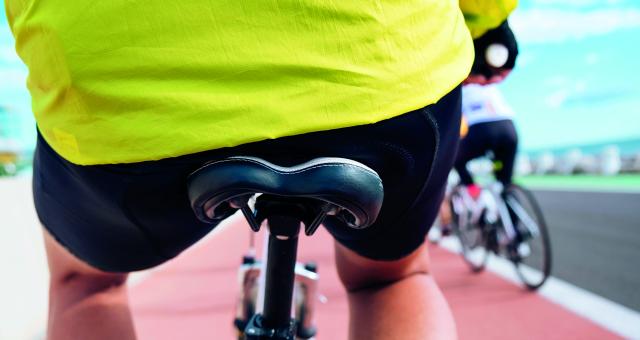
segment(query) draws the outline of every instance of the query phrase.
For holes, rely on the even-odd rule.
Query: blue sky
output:
[[[640,138],[640,24],[640,0],[521,0],[519,7],[509,20],[519,39],[521,53],[517,69],[501,87],[517,114],[516,122],[521,135],[522,149],[530,150]],[[4,16],[4,4],[0,1],[2,9],[0,16],[0,136],[14,136],[24,148],[33,146],[34,124],[31,116],[29,97],[24,85],[27,71],[14,53],[13,40]]]
[[[521,135],[522,145],[525,150],[551,148],[568,145],[578,145],[630,139],[640,139],[640,87],[638,80],[640,72],[640,0],[529,0],[523,1],[510,20],[520,42],[521,55],[518,66],[509,79],[501,86],[507,98],[518,113],[516,121]]]
[[[20,149],[33,147],[35,140],[35,127],[30,108],[30,98],[25,86],[27,70],[15,53],[13,44],[14,42],[6,20],[4,9],[4,1],[0,1],[0,148],[16,148]],[[8,146],[7,136],[12,140]]]

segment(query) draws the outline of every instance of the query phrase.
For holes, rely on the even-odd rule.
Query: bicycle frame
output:
[[[551,262],[551,255],[550,244],[546,224],[538,206],[531,193],[515,184],[505,192],[500,182],[494,182],[489,185],[484,186],[477,200],[472,199],[464,186],[460,186],[450,197],[452,210],[457,219],[454,224],[455,230],[461,245],[461,254],[473,272],[478,273],[484,269],[489,255],[493,253],[497,255],[505,254],[508,260],[512,262],[520,279],[529,290],[534,290],[540,287],[550,275]],[[530,240],[535,240],[533,244]]]
[[[516,230],[508,210],[507,204],[517,206],[520,215],[528,217],[519,204],[512,199],[512,203],[505,202],[501,195],[503,190],[502,185],[496,182],[488,186],[484,187],[477,202],[464,189],[461,196],[462,200],[453,202],[454,208],[461,218],[465,218],[460,225],[466,225],[468,222],[473,225],[477,225],[481,222],[480,219],[483,218],[485,223],[489,225],[495,225],[498,220],[502,222],[500,225],[505,237],[499,241],[500,245],[504,246],[515,239],[517,234]],[[460,213],[467,210],[470,214]],[[528,218],[530,225],[532,219]]]
[[[536,236],[540,233],[538,225],[531,218],[517,200],[512,197],[507,197],[506,203],[514,212],[518,217],[518,218],[532,235]]]
[[[509,243],[515,239],[517,235],[513,222],[509,213],[508,208],[506,203],[502,197],[503,188],[501,184],[496,182],[494,185],[489,186],[489,190],[495,203],[496,208],[501,221],[501,225],[504,233],[505,233],[505,239],[501,243],[501,245],[505,245]]]
[[[492,198],[496,205],[501,221],[502,230],[505,234],[505,239],[499,243],[503,246],[510,243],[516,238],[518,233],[515,228],[511,215],[509,212],[509,208],[512,210],[522,224],[532,236],[538,236],[540,232],[537,224],[529,215],[517,200],[511,196],[507,196],[503,198],[502,193],[503,189],[501,184],[496,182],[489,186],[488,185],[488,190],[491,194]]]

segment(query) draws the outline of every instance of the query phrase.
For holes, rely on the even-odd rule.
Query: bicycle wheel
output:
[[[450,203],[452,214],[452,225],[461,247],[461,254],[464,260],[469,266],[473,273],[478,273],[485,269],[489,253],[486,247],[486,237],[483,229],[478,226],[471,223],[469,210],[465,204],[463,195],[458,188],[451,193]]]
[[[520,186],[516,185],[512,185],[505,192],[505,201],[510,211],[517,234],[515,242],[513,245],[514,255],[509,257],[516,267],[517,274],[528,289],[533,290],[537,289],[544,283],[551,273],[552,255],[549,235],[544,217],[540,208],[536,200],[531,192]]]

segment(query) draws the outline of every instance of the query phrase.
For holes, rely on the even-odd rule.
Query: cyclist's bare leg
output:
[[[50,234],[45,231],[45,245],[50,273],[49,302],[49,313],[47,339],[51,340],[68,339],[119,339],[124,340],[135,339],[134,329],[128,303],[126,284],[127,274],[106,273],[92,267],[80,261],[72,255],[53,238]]]
[[[452,214],[448,196],[446,196],[443,200],[440,206],[439,213],[439,215],[441,226],[447,226],[447,227],[451,224],[452,218]]]
[[[367,259],[336,243],[336,261],[339,275],[343,284],[347,290],[350,309],[350,339],[453,339],[457,337],[453,316],[445,299],[429,272],[429,261],[427,249],[424,245],[405,258],[397,261],[376,261]]]

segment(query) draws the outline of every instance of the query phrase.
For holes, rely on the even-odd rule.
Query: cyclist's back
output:
[[[117,0],[96,4],[81,0],[67,1],[62,11],[56,3],[45,1],[29,7],[30,1],[8,1],[8,14],[17,42],[17,50],[30,69],[29,85],[40,132],[57,153],[73,163],[85,165],[135,162],[165,158],[285,136],[373,123],[433,104],[459,84],[467,75],[473,56],[467,29],[456,1],[382,1],[373,6],[368,0],[319,2],[288,0],[212,2],[200,0],[171,5],[165,1],[154,0],[141,3]]]
[[[470,127],[476,124],[487,122],[493,122],[505,120],[512,120],[515,114],[512,108],[508,105],[499,89],[496,85],[480,85],[470,84],[463,87],[462,112],[468,126]]]
[[[511,183],[517,147],[517,135],[513,121],[514,113],[511,107],[507,104],[499,90],[495,85],[480,86],[474,85],[467,85],[463,87],[462,106],[463,116],[468,126],[468,132],[461,140],[456,158],[455,168],[459,175],[461,183],[470,187],[471,192],[478,194],[478,189],[473,186],[474,181],[466,166],[470,160],[484,156],[491,150],[493,154],[496,178],[506,186]]]

